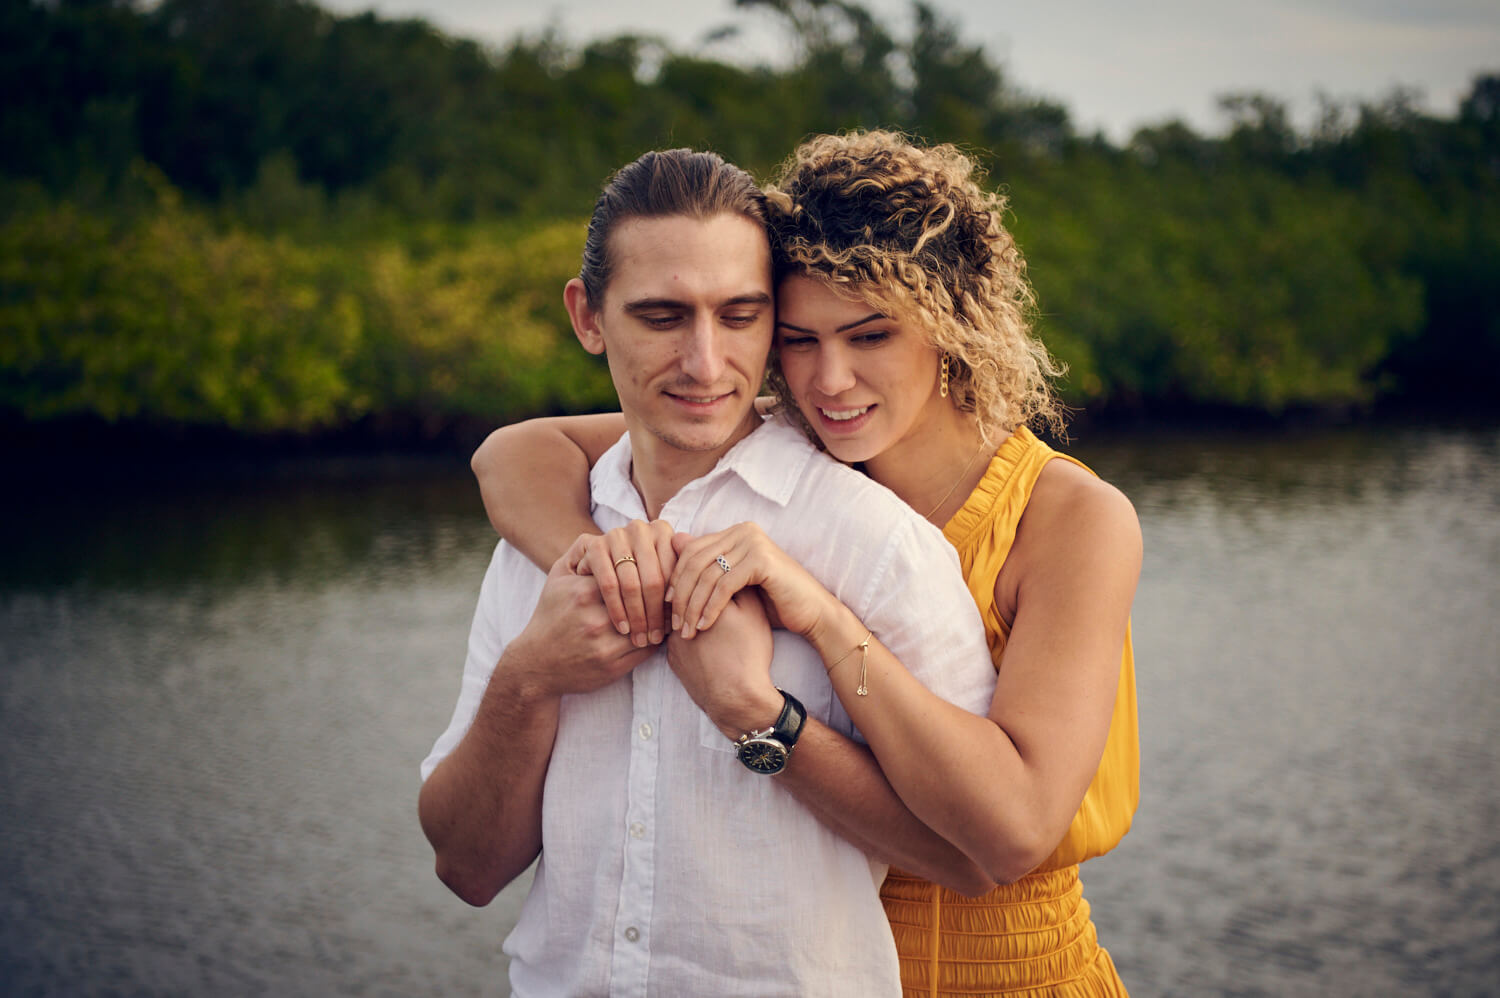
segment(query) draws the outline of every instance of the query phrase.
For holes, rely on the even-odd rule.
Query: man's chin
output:
[[[735,435],[731,432],[706,433],[702,432],[675,432],[671,429],[656,434],[661,441],[674,449],[687,453],[708,453],[727,448]]]
[[[751,427],[746,409],[732,420],[723,418],[696,420],[680,420],[664,421],[652,427],[654,435],[664,443],[680,451],[691,453],[704,453],[726,448]]]

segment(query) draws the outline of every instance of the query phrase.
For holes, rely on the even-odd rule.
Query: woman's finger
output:
[[[645,647],[649,642],[649,621],[644,588],[643,569],[637,558],[635,550],[637,522],[643,526],[643,521],[635,521],[625,527],[614,529],[606,533],[611,564],[616,576],[619,596],[626,615],[628,633],[636,647]],[[654,548],[647,557],[654,556]]]
[[[621,586],[616,564],[611,553],[609,536],[593,536],[587,544],[585,555],[575,572],[581,575],[593,575],[610,620],[622,636],[632,633],[627,609],[621,595]]]
[[[698,566],[696,576],[689,575],[693,580],[693,584],[674,606],[674,622],[682,620],[681,632],[685,638],[691,638],[698,631],[710,627],[733,595],[746,585],[753,572],[744,562],[749,552],[747,547],[736,544],[725,544],[717,547],[709,546],[695,554],[693,563]]]
[[[649,523],[637,519],[623,529],[628,545],[628,561],[621,561],[622,581],[629,574],[624,567],[630,565],[639,583],[639,609],[631,605],[629,590],[625,590],[627,610],[631,613],[632,636],[638,635],[651,644],[659,643],[665,636],[665,623],[664,594],[667,583],[666,579],[670,566],[663,568],[660,555],[661,535],[670,538],[672,531],[670,524],[660,520]],[[637,632],[637,611],[641,625]],[[666,544],[670,551],[670,540]]]

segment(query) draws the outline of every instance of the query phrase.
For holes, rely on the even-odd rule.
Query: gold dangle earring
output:
[[[943,352],[940,362],[940,397],[947,398],[949,394],[949,359],[947,354]]]

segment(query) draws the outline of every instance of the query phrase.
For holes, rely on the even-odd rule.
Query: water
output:
[[[438,885],[415,818],[416,765],[445,724],[455,698],[469,616],[490,548],[489,531],[461,462],[223,468],[188,479],[15,487],[0,516],[0,994],[505,995],[503,939],[524,883],[477,912]],[[1135,995],[1495,994],[1500,969],[1500,745],[1491,736],[1500,707],[1500,430],[1427,428],[1247,436],[1160,434],[1082,440],[1077,452],[1131,495],[1141,515],[1148,553],[1134,613],[1142,731],[1143,799],[1135,827],[1119,849],[1083,869],[1101,935]]]

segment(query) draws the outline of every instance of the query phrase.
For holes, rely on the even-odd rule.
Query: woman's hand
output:
[[[736,592],[748,586],[760,586],[772,624],[808,637],[812,634],[839,603],[814,577],[770,540],[756,523],[744,522],[719,532],[696,538],[684,534],[675,536],[673,546],[678,554],[665,597],[672,605],[672,631],[691,639],[696,632],[710,628]]]
[[[621,635],[629,635],[637,648],[660,643],[665,638],[666,606],[664,594],[677,559],[673,544],[673,528],[665,519],[649,522],[635,520],[623,527],[613,529],[602,535],[584,535],[569,552],[574,574],[594,576],[610,619]]]

